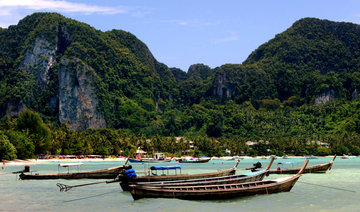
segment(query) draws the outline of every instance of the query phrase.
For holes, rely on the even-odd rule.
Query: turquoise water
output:
[[[29,180],[23,181],[17,180],[15,175],[1,175],[3,173],[21,170],[24,166],[6,166],[4,170],[0,171],[0,211],[188,211],[304,211],[360,211],[360,157],[349,159],[343,159],[337,158],[331,171],[324,174],[307,174],[302,176],[299,181],[290,192],[267,195],[259,195],[219,201],[192,201],[173,199],[143,199],[134,201],[129,192],[123,192],[118,183],[96,185],[74,188],[67,192],[60,192],[55,183],[63,183],[69,185],[73,185],[94,182],[98,180],[47,180],[41,181]],[[232,168],[236,161],[228,161],[216,160],[203,164],[181,164],[183,173],[199,173],[210,172]],[[124,162],[99,161],[101,162],[84,162],[80,171],[94,170],[116,166]],[[31,170],[37,170],[41,173],[58,173],[57,163],[52,163],[31,165]],[[240,162],[238,169],[250,167],[259,160],[265,167],[270,159],[245,159]],[[301,166],[305,159],[278,159],[274,161],[273,168],[275,168],[278,162],[296,161],[295,166]],[[332,159],[328,157],[310,160],[309,166],[322,163],[328,162]],[[132,164],[136,172],[144,171],[144,164]],[[272,175],[268,178],[275,178],[281,175]],[[236,173],[245,173],[248,171],[240,170]],[[166,163],[166,165],[173,165],[179,163]]]

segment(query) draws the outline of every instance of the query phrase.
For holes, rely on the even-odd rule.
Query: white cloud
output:
[[[124,6],[109,7],[93,5],[81,3],[77,3],[71,2],[67,0],[0,0],[0,27],[6,28],[10,25],[15,24],[23,17],[34,12],[41,11],[68,13],[93,14],[108,15],[130,13],[130,8],[122,7]]]
[[[222,38],[215,39],[213,42],[214,44],[225,43],[231,42],[233,41],[237,41],[239,39],[239,35],[238,37],[237,33],[231,32],[233,33],[229,33],[231,34],[227,36]]]
[[[171,20],[166,20],[161,22],[175,24],[183,26],[197,27],[206,26],[214,26],[219,24],[219,22],[214,22],[202,21],[197,19],[189,20],[184,20],[175,19]]]
[[[0,12],[0,16],[10,16],[12,13],[12,9],[10,8],[2,8],[0,7],[1,8]]]
[[[107,7],[85,4],[79,3],[75,3],[63,0],[0,0],[0,9],[1,11],[5,10],[9,11],[9,9],[14,10],[20,9],[41,10],[50,10],[68,13],[78,12],[83,13],[97,13],[108,14],[127,13],[126,9],[122,7]]]

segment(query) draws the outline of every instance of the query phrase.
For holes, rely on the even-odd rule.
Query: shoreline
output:
[[[125,163],[125,159],[121,158],[114,158],[96,159],[91,159],[85,158],[87,159],[30,159],[20,160],[18,159],[10,161],[6,161],[0,164],[0,166],[16,166],[27,165],[43,163],[49,163],[53,162],[56,163],[60,162],[64,163],[71,162],[87,162],[106,161],[124,161]]]
[[[18,159],[10,161],[4,161],[0,163],[0,166],[16,166],[29,165],[43,163],[57,163],[78,162],[90,162],[111,161],[121,161],[125,162],[126,158],[94,158],[72,159],[63,159],[55,158],[53,159],[28,159],[22,160]],[[248,156],[239,156],[241,157],[237,158],[234,156],[225,156],[223,157],[212,157],[212,160],[223,160],[252,159],[256,159],[265,160],[270,158],[270,156],[258,156],[254,157]],[[291,159],[295,159],[306,158],[303,156],[290,156],[285,160]],[[329,157],[333,157],[333,155],[328,155],[330,156],[317,156],[315,157],[322,158]],[[276,157],[279,159],[284,159],[281,157]],[[235,158],[236,159],[232,159],[230,158]]]

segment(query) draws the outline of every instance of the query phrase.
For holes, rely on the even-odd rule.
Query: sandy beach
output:
[[[107,161],[126,161],[126,158],[103,158],[105,159],[99,158],[93,158],[73,159],[63,159],[56,158],[52,159],[32,159],[20,160],[18,159],[10,161],[5,161],[0,164],[0,166],[5,166],[3,167],[10,166],[19,166],[36,164],[43,163],[58,163],[79,162],[86,162]],[[271,157],[269,156],[259,156],[255,157],[245,156],[240,156],[239,159],[256,159],[263,160],[268,159]],[[230,160],[231,156],[226,156],[224,157],[212,157],[212,160]],[[293,159],[305,158],[304,156],[290,156],[286,159],[288,159],[295,158]],[[332,156],[322,156],[325,157],[334,157]],[[281,159],[281,156],[277,158]],[[177,158],[173,158],[174,160]],[[233,157],[236,158],[237,160],[237,157]]]
[[[124,161],[124,163],[126,159],[122,158],[108,158],[102,159],[98,158],[94,159],[84,158],[86,159],[34,159],[18,160],[6,161],[2,163],[1,162],[1,166],[19,166],[35,164],[42,163],[52,163],[50,162],[59,163],[78,162],[82,162],[99,161]]]

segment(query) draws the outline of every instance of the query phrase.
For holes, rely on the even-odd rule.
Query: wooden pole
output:
[[[271,166],[272,165],[274,160],[275,160],[275,157],[273,156],[271,156],[271,160],[269,164],[266,169],[267,170],[269,170]]]

